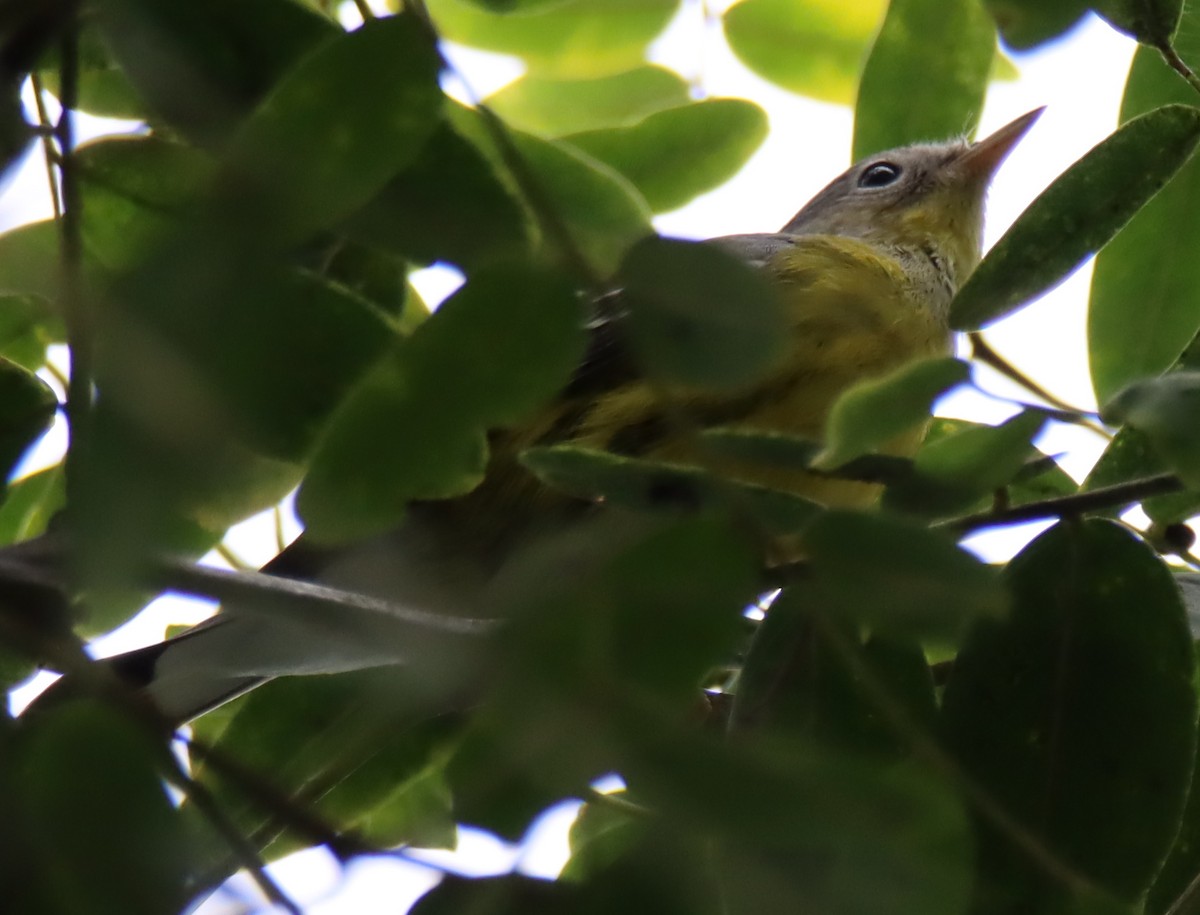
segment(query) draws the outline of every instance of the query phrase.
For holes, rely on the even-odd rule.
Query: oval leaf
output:
[[[556,136],[593,129],[630,125],[657,111],[685,104],[690,99],[687,84],[676,72],[657,66],[641,66],[612,76],[578,80],[552,79],[531,74],[514,81],[486,99],[487,106],[507,122],[521,129],[547,136]]]
[[[1200,259],[1193,256],[1200,247],[1200,223],[1194,217],[1200,205],[1200,159],[1194,159],[1183,166],[1169,184],[1169,191],[1155,196],[1097,256],[1088,307],[1088,345],[1090,369],[1098,403],[1104,404],[1132,380],[1160,374],[1172,365],[1200,329]],[[1124,121],[1168,103],[1194,104],[1196,96],[1154,49],[1140,48],[1133,59],[1122,104],[1121,116]],[[1200,9],[1188,12],[1187,27],[1181,32],[1179,50],[1189,61],[1200,61]]]
[[[681,207],[695,197],[724,183],[741,168],[765,138],[768,127],[765,113],[754,103],[739,99],[707,99],[651,114],[636,125],[573,134],[564,139],[624,175],[637,187],[655,213]]]
[[[1170,374],[1160,378],[1135,383],[1122,390],[1105,408],[1105,419],[1127,425],[1147,436],[1155,452],[1167,462],[1191,488],[1200,488],[1200,372],[1185,371]]]
[[[318,228],[332,224],[365,204],[391,177],[414,160],[435,129],[443,97],[438,82],[440,59],[430,34],[418,17],[403,14],[370,21],[360,28],[326,43],[292,70],[254,112],[234,138],[224,169],[228,203],[259,227],[265,223],[283,244],[302,240]]]
[[[1184,4],[1182,0],[1093,0],[1092,8],[1113,27],[1145,44],[1156,48],[1166,46],[1178,28]]]
[[[814,459],[813,466],[824,469],[834,469],[889,442],[904,433],[917,428],[928,421],[933,402],[949,389],[968,380],[971,372],[966,363],[951,357],[915,362],[881,378],[862,382],[849,389],[835,402],[826,425],[825,450]]]
[[[1059,36],[1072,27],[1087,11],[1087,0],[992,0],[984,0],[985,7],[994,19],[1006,44],[1017,50],[1029,49]]]
[[[715,246],[652,236],[633,246],[618,272],[630,312],[635,339],[648,370],[666,379],[688,385],[722,388],[741,386],[758,379],[785,354],[788,330],[779,293],[766,274]]]
[[[1008,597],[995,571],[956,545],[950,537],[895,517],[835,511],[821,516],[804,531],[803,544],[820,597],[847,620],[870,625],[874,631],[919,638],[955,636],[974,618],[1002,616],[1007,610]]]
[[[864,53],[885,11],[885,0],[862,0],[852,3],[835,0],[745,0],[728,8],[722,19],[726,39],[737,57],[755,73],[793,92],[836,103],[852,104]]]
[[[573,286],[557,273],[521,263],[482,268],[407,340],[385,356],[356,387],[333,418],[298,497],[298,509],[313,537],[326,540],[364,536],[397,524],[409,499],[443,497],[464,493],[481,480],[487,457],[485,430],[517,420],[554,394],[568,379],[583,351],[582,319]]]
[[[856,100],[853,158],[859,160],[875,152],[919,142],[973,133],[979,122],[984,94],[995,55],[995,28],[977,0],[892,0],[863,71]]]
[[[1060,282],[1115,235],[1144,204],[1152,198],[1190,157],[1200,139],[1200,109],[1170,104],[1129,121],[1065,172],[1026,209],[995,246],[959,292],[951,307],[951,324],[957,330],[975,330],[1001,318]]]
[[[1085,878],[1127,901],[1144,893],[1176,834],[1190,778],[1195,745],[1196,707],[1192,645],[1179,593],[1165,565],[1128,531],[1107,521],[1059,524],[1038,538],[1011,562],[1005,576],[1014,598],[1013,614],[1007,622],[980,624],[959,653],[943,701],[945,736],[971,779],[1023,827],[1034,830],[1050,849]],[[1007,838],[985,827],[980,848],[980,911],[1030,912],[1032,899],[1046,899],[1044,870]]]

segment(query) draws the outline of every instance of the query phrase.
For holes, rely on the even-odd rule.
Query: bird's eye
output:
[[[859,177],[857,184],[859,188],[878,188],[887,186],[895,182],[902,174],[901,166],[885,161],[881,161],[868,166]]]

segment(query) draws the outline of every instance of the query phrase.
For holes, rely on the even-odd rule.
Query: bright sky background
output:
[[[733,181],[682,209],[655,220],[661,233],[691,238],[779,229],[809,198],[848,165],[852,123],[851,110],[799,98],[752,75],[728,52],[717,25],[702,22],[699,3],[690,3],[654,47],[652,59],[700,80],[707,95],[749,97],[768,110],[772,131],[761,149]],[[1021,78],[992,86],[983,114],[980,137],[1037,106],[1048,110],[1017,148],[994,181],[988,211],[987,244],[991,244],[1052,179],[1115,128],[1123,81],[1135,43],[1091,18],[1065,39],[1029,55],[1013,55]],[[1075,406],[1095,408],[1087,371],[1085,321],[1090,264],[1048,295],[986,333],[993,346],[1032,377]],[[397,859],[361,861],[343,872],[326,852],[315,850],[292,856],[271,869],[276,878],[310,915],[397,913],[436,881],[435,870]],[[567,807],[545,818],[536,841],[519,850],[477,832],[462,831],[459,854],[423,856],[477,873],[506,871],[518,864],[529,873],[554,876],[564,860],[564,838],[574,810]],[[34,151],[0,191],[0,230],[51,215],[47,181],[39,152]],[[166,621],[192,622],[209,612],[193,603],[164,598],[149,612],[105,641],[98,650],[105,655],[159,640]],[[475,51],[450,48],[450,58],[471,83],[472,95],[484,96],[521,74],[516,61]],[[1039,442],[1044,451],[1059,456],[1070,474],[1080,480],[1098,455],[1103,441],[1087,431],[1054,426]],[[1011,406],[968,393],[949,397],[938,409],[943,414],[996,423],[1016,410]],[[253,910],[262,903],[247,881],[237,880],[199,909],[202,915],[226,915]],[[272,522],[262,517],[241,527],[235,539],[237,551],[251,561],[265,561],[273,552]],[[988,558],[1004,558],[1032,532],[1028,529],[976,537],[969,544]],[[435,301],[454,288],[453,274],[432,270],[419,279],[422,293]],[[989,390],[1021,398],[1027,396],[985,369],[976,378]],[[33,461],[63,448],[60,431]],[[112,124],[87,123],[84,130],[113,130]],[[730,4],[709,1],[719,11]]]

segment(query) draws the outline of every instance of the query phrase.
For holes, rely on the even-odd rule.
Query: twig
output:
[[[1159,51],[1165,62],[1185,80],[1191,88],[1200,93],[1200,78],[1181,58],[1169,40],[1164,39],[1159,43],[1155,44],[1155,48]]]
[[[55,167],[58,162],[58,157],[54,145],[55,128],[51,121],[44,100],[44,88],[39,74],[35,71],[30,76],[39,123],[42,147],[51,198],[53,214],[56,220],[62,218],[63,208],[58,182],[55,177]]]
[[[1181,480],[1171,472],[1079,493],[1037,501],[940,522],[932,527],[963,534],[982,528],[1028,521],[1082,514],[1103,509],[1119,507],[1151,497],[1182,491],[1186,488]]]

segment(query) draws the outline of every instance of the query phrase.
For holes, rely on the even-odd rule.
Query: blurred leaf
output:
[[[719,186],[737,173],[765,138],[768,127],[765,113],[756,104],[740,99],[706,99],[650,114],[633,126],[608,128],[569,135],[565,140],[624,175],[635,185],[655,212],[671,210],[682,206],[700,194]]]
[[[853,160],[857,161],[873,153],[918,142],[973,134],[979,121],[988,80],[996,53],[995,29],[978,0],[891,0],[882,26],[875,39],[861,77],[855,109]]]
[[[950,485],[970,490],[976,495],[997,489],[1011,482],[1026,464],[1032,450],[1031,443],[1046,423],[1046,416],[1037,410],[1025,410],[996,426],[977,426],[943,437],[920,451],[913,463],[918,472]]]
[[[1005,576],[1015,602],[1009,621],[980,623],[958,655],[942,704],[946,736],[969,777],[1024,828],[1031,829],[1082,876],[1121,899],[1134,900],[1147,889],[1178,829],[1195,750],[1196,708],[1192,646],[1180,597],[1168,570],[1149,549],[1123,528],[1104,521],[1061,523],[1035,540],[1009,566]],[[1023,913],[1058,911],[1051,903],[1062,891],[1048,884],[1043,870],[988,821],[982,824],[980,911]]]
[[[1157,378],[1127,385],[1103,409],[1107,420],[1124,424],[1146,435],[1152,447],[1191,488],[1200,488],[1200,371],[1179,371]]]
[[[732,50],[745,65],[757,74],[793,92],[836,103],[851,104],[868,47],[886,7],[884,0],[861,0],[852,4],[834,0],[743,0],[730,8],[723,17],[725,35]]]
[[[880,378],[859,382],[847,390],[835,401],[826,423],[825,448],[814,460],[814,466],[823,469],[833,469],[885,445],[891,440],[927,422],[935,400],[951,388],[968,380],[971,372],[966,363],[953,358],[937,358],[914,362]]]
[[[600,873],[635,846],[645,830],[644,820],[636,815],[637,808],[623,809],[621,805],[627,800],[627,791],[604,793],[615,802],[593,801],[583,804],[569,831],[570,856],[560,876],[564,882],[577,882]]]
[[[540,244],[555,252],[555,246],[571,245],[581,253],[593,271],[601,277],[610,277],[632,243],[650,234],[649,211],[633,186],[622,176],[568,144],[544,140],[520,132],[506,131],[512,150],[499,146],[479,114],[456,106],[448,114],[456,129],[481,149],[514,187],[525,188],[527,179],[535,183],[539,197],[531,200],[526,192],[519,195],[542,230]]]
[[[778,433],[757,431],[726,427],[700,430],[704,445],[716,455],[760,464],[796,468],[807,468],[823,447],[822,443],[812,440]]]
[[[336,829],[356,831],[363,840],[384,847],[415,843],[426,847],[452,847],[454,838],[449,799],[436,762],[460,726],[453,716],[435,717],[412,702],[411,675],[396,667],[323,676],[277,678],[241,700],[230,720],[212,725],[204,717],[194,725],[198,737],[258,778],[269,778],[278,797],[306,806]],[[288,829],[286,818],[221,769],[203,764],[202,757],[196,761],[198,779],[210,789],[244,834],[253,835],[271,860],[312,844],[312,837]]]
[[[935,418],[912,463],[914,473],[889,482],[882,501],[885,508],[926,518],[946,518],[961,514],[987,511],[995,507],[998,490],[1003,487],[1006,504],[1013,506],[1074,493],[1079,489],[1076,483],[1056,462],[1029,443],[1042,420],[1037,411],[1019,414],[997,427],[958,420]]]
[[[1168,464],[1153,447],[1149,437],[1141,432],[1127,427],[1119,430],[1090,472],[1080,489],[1088,491],[1168,472]],[[1149,517],[1158,524],[1168,524],[1186,520],[1200,508],[1200,491],[1193,490],[1143,500],[1142,506]],[[1119,506],[1106,513],[1115,517],[1124,506]]]
[[[718,515],[669,521],[612,512],[586,519],[580,529],[564,531],[564,537],[588,536],[586,556],[569,557],[571,575],[530,583],[526,600],[504,631],[504,655],[497,665],[504,677],[460,745],[450,766],[458,817],[515,839],[538,812],[615,768],[628,736],[618,724],[625,705],[670,727],[693,717],[702,678],[735,650],[740,637],[743,608],[756,592],[759,561],[750,541]]]
[[[854,622],[817,624],[823,613],[819,586],[804,581],[789,585],[771,605],[757,631],[739,676],[731,724],[731,731],[762,730],[781,736],[820,741],[820,745],[897,760],[907,755],[909,746],[893,720],[882,714],[878,706],[880,689],[914,722],[931,734],[936,712],[933,678],[923,652],[916,643],[876,636],[864,643]],[[862,669],[853,669],[850,660],[831,645],[826,626],[837,626],[843,649],[852,655]]]
[[[77,108],[94,116],[135,120],[147,120],[147,113],[141,99],[125,73],[117,66],[98,29],[86,24],[78,33],[78,57]],[[58,79],[61,57],[55,48],[43,61],[38,74],[43,86],[56,97],[60,96]]]
[[[59,294],[59,278],[61,263],[59,244],[60,234],[58,225],[52,220],[43,220],[22,225],[0,235],[0,293],[7,295],[34,295],[48,302],[56,302]]]
[[[1129,121],[1069,168],[1022,213],[967,281],[952,304],[951,324],[957,330],[973,330],[995,321],[1058,284],[1117,233],[1141,207],[1145,205],[1188,160],[1200,139],[1200,109],[1181,105],[1167,105]]]
[[[1008,607],[1008,598],[994,570],[957,546],[948,536],[895,517],[834,511],[822,515],[806,528],[802,539],[819,596],[835,612],[854,622],[870,624],[873,631],[918,638],[954,636],[975,619],[1003,616]]]
[[[18,364],[31,371],[35,371],[45,363],[46,348],[50,343],[63,339],[65,334],[58,316],[49,309],[44,301],[32,295],[0,295],[0,356]]]
[[[409,498],[441,498],[466,492],[481,480],[487,453],[484,432],[490,427],[514,422],[546,400],[566,382],[583,352],[582,314],[571,284],[555,272],[519,263],[482,268],[407,340],[393,347],[361,381],[331,421],[298,499],[298,508],[313,536],[329,541],[389,528],[398,521]]]
[[[1190,256],[1200,245],[1200,228],[1192,217],[1200,203],[1200,159],[1187,162],[1171,180],[1166,192],[1155,196],[1097,256],[1092,282],[1088,316],[1088,342],[1091,373],[1098,402],[1104,404],[1124,386],[1137,379],[1162,373],[1171,366],[1200,329],[1200,260]],[[1195,104],[1196,95],[1152,48],[1138,48],[1130,70],[1121,109],[1123,122],[1168,103]],[[1200,60],[1200,10],[1188,11],[1185,28],[1180,31],[1178,51],[1195,66]]]
[[[557,79],[528,74],[509,84],[486,99],[485,103],[498,115],[514,127],[545,136],[556,136],[588,130],[631,125],[653,113],[687,103],[689,99],[688,84],[674,71],[655,65],[644,65],[609,76],[578,80]]]
[[[733,388],[758,381],[785,356],[788,330],[779,291],[763,272],[715,246],[654,236],[638,242],[625,257],[618,276],[629,311],[634,340],[647,371],[669,382],[708,388]]]
[[[490,13],[465,0],[427,0],[426,4],[441,37],[467,45],[520,56],[537,76],[577,79],[607,76],[643,64],[646,47],[666,26],[679,5],[679,0],[565,0],[555,3],[526,4],[510,13]]]
[[[744,734],[736,741],[673,729],[640,732],[641,748],[621,770],[629,783],[637,785],[641,801],[686,831],[716,840],[714,863],[722,878],[721,911],[748,915],[755,912],[834,912],[845,915],[952,915],[966,911],[971,881],[972,840],[959,802],[944,781],[912,765],[900,765],[826,749],[810,741],[768,741]],[[904,878],[919,873],[920,881]]]
[[[116,62],[152,112],[201,146],[221,146],[238,123],[297,61],[320,44],[338,36],[340,31],[331,20],[295,0],[206,0],[202,3],[164,3],[159,0],[103,0],[96,4],[95,21]]]
[[[444,122],[438,126],[413,163],[393,178],[367,206],[351,216],[347,228],[353,236],[397,253],[419,264],[447,261],[469,270],[487,262],[525,253],[531,244],[531,230],[524,210],[478,148]]]
[[[0,503],[0,545],[7,545],[23,541],[44,533],[51,517],[65,505],[65,491],[63,466],[59,464],[24,478],[8,486]]]
[[[30,371],[0,356],[0,478],[6,480],[26,450],[51,426],[58,406],[57,396],[49,386]]]
[[[1174,840],[1170,853],[1156,877],[1147,897],[1144,911],[1149,915],[1164,915],[1185,892],[1200,870],[1200,766],[1194,766],[1180,831]]]
[[[623,457],[609,452],[570,445],[529,448],[521,454],[521,462],[545,483],[579,497],[642,511],[692,511],[738,505],[752,512],[754,517],[776,534],[794,534],[822,510],[820,506],[800,496],[748,483],[738,483],[712,474],[701,468]]]
[[[1059,36],[1068,30],[1083,17],[1087,10],[1087,0],[984,0],[984,6],[994,19],[1003,39],[1007,45],[1017,50],[1027,50]]]
[[[114,915],[152,915],[181,910],[188,897],[189,837],[162,784],[160,766],[167,748],[155,745],[145,731],[103,703],[89,701],[72,703],[46,711],[20,735],[15,773],[25,815],[20,834],[39,870],[33,878],[40,883],[46,911]]]
[[[370,21],[358,29],[323,44],[288,73],[243,124],[232,139],[222,173],[226,202],[258,229],[266,229],[285,243],[298,241],[352,213],[374,196],[393,176],[416,159],[437,125],[443,96],[438,84],[440,57],[423,23],[416,16],[403,14]]]
[[[1169,44],[1179,25],[1184,4],[1182,0],[1094,0],[1091,7],[1114,28],[1136,39],[1143,44],[1158,48]]]

